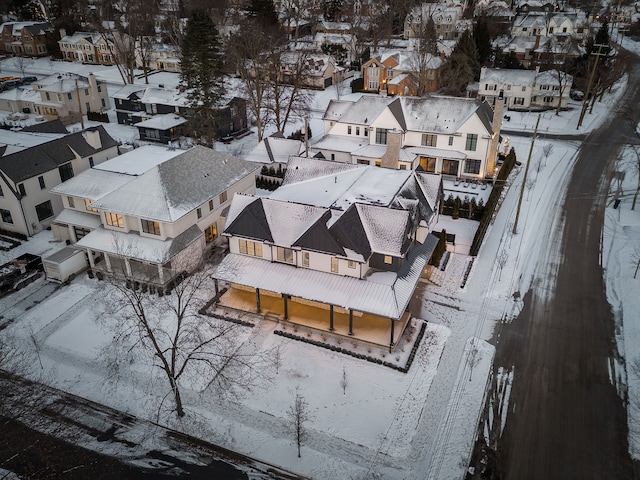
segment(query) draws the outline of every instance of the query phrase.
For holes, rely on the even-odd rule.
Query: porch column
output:
[[[284,319],[287,320],[288,320],[288,296],[287,294],[283,294],[283,298],[284,302],[283,307],[284,305]]]
[[[158,267],[158,273],[159,281],[160,285],[164,285],[164,270],[161,264],[158,264],[157,269]]]
[[[124,258],[125,268],[126,274],[128,277],[132,277],[132,272],[130,263],[128,258]],[[105,256],[106,258],[106,253]]]
[[[112,268],[109,255],[105,253],[104,256],[105,263],[107,270],[107,272],[112,273]]]
[[[352,336],[353,334],[353,310],[351,309],[349,309],[349,328],[348,335]]]
[[[395,324],[394,319],[391,319],[391,330],[390,341],[389,352],[391,352],[394,345],[394,328]]]
[[[95,268],[95,260],[92,251],[89,249],[87,249],[87,254],[90,266],[92,269]]]
[[[332,304],[330,304],[330,326],[329,330],[332,331],[334,331],[334,308]]]
[[[256,303],[257,313],[259,313],[261,312],[260,299],[260,292],[259,288],[256,288]]]

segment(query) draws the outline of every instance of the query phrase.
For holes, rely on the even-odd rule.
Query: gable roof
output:
[[[452,134],[458,131],[463,124],[473,115],[477,113],[488,133],[492,131],[491,127],[492,109],[487,110],[488,104],[473,99],[443,96],[403,97],[396,99],[401,103],[407,130],[445,134]]]
[[[304,142],[297,140],[284,138],[273,133],[273,135],[266,137],[250,152],[244,158],[248,161],[259,163],[286,163],[290,156],[298,156],[304,149]]]
[[[77,158],[76,154],[81,157],[87,157],[101,151],[118,146],[117,142],[110,136],[102,126],[88,128],[83,131],[70,134],[62,137],[0,158],[0,170],[6,174],[14,183],[18,183],[56,168]],[[85,137],[85,132],[95,132],[99,133],[101,145],[98,149],[88,143]]]

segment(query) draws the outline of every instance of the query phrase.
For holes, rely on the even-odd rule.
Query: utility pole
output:
[[[589,96],[599,58],[603,54],[601,53],[602,47],[608,47],[608,45],[602,44],[593,44],[598,47],[598,51],[595,55],[596,55],[596,59],[593,66],[588,83],[586,92],[584,97],[578,124],[576,129],[579,129],[582,124],[586,111],[588,103]]]
[[[525,169],[521,190],[517,207],[516,217],[514,223],[512,233],[514,236],[517,232],[517,228],[518,222],[521,206],[522,201],[527,178],[528,171],[531,160],[535,140],[537,135],[537,130],[541,116],[539,113],[536,123],[533,134],[526,166]]]

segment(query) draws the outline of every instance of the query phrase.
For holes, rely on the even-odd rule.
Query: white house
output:
[[[442,176],[423,172],[382,169],[297,157],[290,160],[283,185],[269,197],[238,195],[233,200],[223,235],[228,236],[230,252],[217,268],[213,278],[229,283],[229,287],[222,295],[218,291],[217,302],[224,306],[243,304],[245,310],[277,316],[282,322],[303,323],[311,314],[316,318],[326,318],[326,330],[393,348],[409,320],[407,306],[421,275],[437,244],[437,237],[429,234],[436,222],[442,194]],[[373,330],[385,335],[372,335]]]
[[[555,69],[542,72],[537,68],[533,70],[507,69],[494,69],[482,67],[479,84],[478,99],[487,102],[491,105],[495,105],[498,100],[503,100],[505,107],[512,110],[545,109],[557,108],[559,103],[561,108],[567,107],[571,86],[573,82],[573,77],[566,73]]]
[[[7,133],[5,141],[13,140],[22,145],[30,141],[29,137],[36,137],[37,143],[30,147],[17,151],[7,149],[6,154],[0,157],[0,229],[21,234],[27,236],[31,236],[50,226],[55,216],[63,210],[63,203],[59,196],[51,193],[50,189],[109,159],[117,156],[117,142],[109,136],[102,126],[89,128],[83,131],[65,135],[37,133],[28,134],[20,132],[19,139]]]
[[[217,237],[224,221],[225,211],[235,193],[255,193],[256,165],[199,145],[185,151],[165,147],[143,146],[92,169],[51,190],[61,196],[65,209],[55,220],[52,229],[56,238],[69,241],[77,247],[86,250],[92,271],[104,275],[113,275],[162,289],[184,271],[188,272],[203,260],[206,246]]]
[[[427,172],[463,177],[482,179],[493,175],[498,148],[501,114],[494,115],[492,109],[487,103],[465,98],[435,96],[386,98],[378,96],[364,95],[357,101],[331,101],[324,115],[325,135],[310,145],[310,155],[344,163],[371,165],[400,169],[420,169]]]

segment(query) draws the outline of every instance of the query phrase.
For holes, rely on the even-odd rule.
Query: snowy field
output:
[[[576,141],[536,139],[516,233],[512,233],[531,137],[511,135],[509,140],[522,164],[510,177],[501,208],[472,267],[466,286],[460,286],[470,258],[454,252],[445,272],[436,272],[432,284],[421,284],[410,307],[414,317],[427,321],[427,332],[411,370],[406,374],[273,335],[276,324],[265,322],[259,325],[260,349],[279,344],[283,351],[282,364],[274,381],[252,391],[232,403],[204,390],[183,388],[186,416],[181,421],[168,414],[161,420],[169,426],[315,479],[354,479],[462,478],[474,440],[494,351],[489,342],[497,322],[517,316],[522,306],[516,293],[528,291],[538,257],[539,239],[558,227],[556,215],[580,144]],[[33,378],[46,379],[52,385],[143,418],[155,419],[158,404],[167,392],[164,378],[138,364],[114,377],[101,354],[112,341],[108,318],[103,315],[109,300],[100,294],[101,284],[83,275],[18,317],[0,332],[1,338],[27,354],[28,361],[14,367]],[[619,346],[629,363],[640,355],[637,339],[640,332],[639,277],[634,279],[634,249],[638,249],[640,234],[640,203],[633,212],[630,208],[638,173],[627,165],[618,210],[608,206],[602,250],[609,297],[620,325]],[[540,133],[586,133],[606,120],[625,84],[619,84],[586,116],[582,128],[576,130],[579,104],[573,101],[568,112],[540,114]],[[296,389],[303,393],[310,406],[309,437],[298,459],[292,436],[287,431],[287,411]],[[43,232],[10,254],[53,252],[64,245],[53,242],[50,232]],[[511,120],[503,128],[531,133],[539,114],[510,112]],[[321,112],[336,91],[317,92],[311,122],[313,135],[322,134]],[[39,280],[24,290],[0,300],[0,311],[9,319],[14,306],[46,281]],[[639,407],[630,402],[631,449],[635,459],[640,457]],[[640,373],[620,367],[621,380],[627,378],[629,399],[640,399]],[[258,143],[255,134],[228,145],[216,145],[240,156]],[[114,137],[127,141],[133,129],[112,123],[106,127]],[[58,69],[58,64],[44,63],[33,67],[37,75]],[[95,74],[116,84],[118,75],[106,69]],[[159,74],[157,83],[173,85],[176,78]],[[455,234],[455,222],[442,219],[447,231]],[[342,371],[346,372],[347,387],[341,387]],[[505,260],[501,268],[495,260],[501,255]],[[1,263],[9,256],[0,251]],[[3,71],[11,70],[4,60]],[[67,70],[76,64],[63,63]]]

